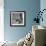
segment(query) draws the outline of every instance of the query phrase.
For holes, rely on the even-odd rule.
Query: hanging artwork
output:
[[[26,20],[26,12],[24,11],[11,11],[10,14],[10,26],[25,26]]]

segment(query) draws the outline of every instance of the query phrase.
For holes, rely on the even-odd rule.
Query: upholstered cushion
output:
[[[24,41],[25,37],[23,38],[22,38],[17,42],[17,46],[23,46]]]
[[[9,42],[4,42],[6,43],[3,42],[2,46],[17,46],[16,42],[11,41]]]

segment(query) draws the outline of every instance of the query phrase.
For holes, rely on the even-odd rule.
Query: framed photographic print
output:
[[[10,26],[25,26],[26,24],[26,12],[24,11],[10,11]]]

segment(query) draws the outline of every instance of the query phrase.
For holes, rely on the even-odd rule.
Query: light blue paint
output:
[[[43,21],[44,22],[40,21],[40,25],[44,26],[45,28],[46,26],[46,11],[44,11],[42,17],[43,17]],[[41,0],[40,3],[40,10],[43,11],[41,10],[46,9],[46,0]]]
[[[28,32],[32,30],[32,25],[33,23],[32,22],[34,18],[35,16],[36,18],[36,12],[38,12],[40,8],[40,1],[38,0],[4,0],[4,21],[5,19],[4,24],[4,34],[5,38],[4,36],[5,40],[10,41],[17,41],[21,38],[25,36]],[[22,11],[26,11],[26,26],[24,27],[10,27],[10,11],[20,11],[18,10]]]

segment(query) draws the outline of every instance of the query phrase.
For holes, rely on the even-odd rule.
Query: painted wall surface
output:
[[[38,12],[40,8],[40,0],[4,0],[4,36],[5,40],[10,41],[18,41],[19,39],[24,37],[28,32],[32,30],[32,26],[33,22],[32,24],[34,17],[38,16],[36,14],[36,12]],[[10,27],[10,11],[26,11],[26,26],[24,27]]]
[[[0,0],[0,42],[4,41],[4,9],[3,6],[4,8],[4,4],[3,0]]]
[[[41,25],[46,27],[46,10],[43,12],[42,18],[43,16],[43,23],[41,20],[40,25]],[[46,9],[46,4],[46,0],[41,0],[40,3],[40,7],[41,11],[44,9]]]

